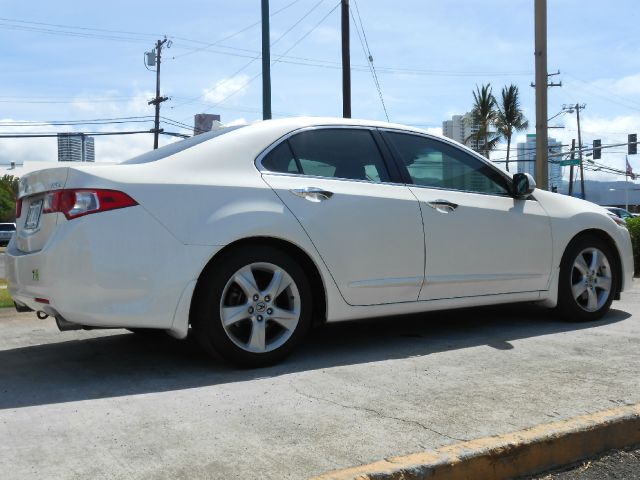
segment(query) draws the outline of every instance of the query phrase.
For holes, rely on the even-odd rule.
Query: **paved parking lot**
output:
[[[604,320],[593,324],[568,324],[531,305],[443,313],[328,326],[317,331],[292,357],[279,366],[258,370],[235,370],[204,357],[193,344],[159,336],[146,338],[120,330],[59,333],[52,320],[38,321],[33,314],[0,313],[0,469],[3,478],[303,478],[327,471],[485,436],[508,432],[577,415],[640,402],[640,289],[627,293]]]

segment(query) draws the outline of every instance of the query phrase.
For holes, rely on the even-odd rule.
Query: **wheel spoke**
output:
[[[299,312],[292,310],[287,310],[279,308],[273,307],[273,313],[268,317],[276,322],[286,329],[290,331],[294,330],[297,324],[299,316]]]
[[[256,294],[258,294],[259,290],[257,286],[253,272],[250,267],[245,267],[236,273],[234,277],[235,282],[244,292],[248,299],[250,299]]]
[[[238,306],[222,307],[221,313],[223,324],[225,328],[249,317],[248,311],[249,303],[242,305]]]
[[[580,280],[579,282],[572,285],[572,290],[573,296],[576,300],[577,299],[584,293],[587,288],[583,280]]]
[[[589,266],[589,270],[592,272],[596,271],[600,265],[602,260],[601,259],[600,251],[596,249],[592,249],[592,255],[591,262]]]
[[[277,270],[273,272],[273,276],[269,284],[262,294],[270,296],[274,300],[288,287],[290,283],[289,279],[285,277],[281,270]]]
[[[598,298],[595,289],[591,288],[587,289],[588,298],[587,307],[588,310],[593,311],[597,310],[598,306]]]
[[[610,291],[611,289],[611,277],[603,276],[598,276],[597,279],[596,287],[606,291]]]
[[[576,259],[574,263],[574,268],[576,268],[582,275],[586,275],[589,271],[589,267],[586,262],[582,254],[580,254]]]
[[[263,352],[266,347],[266,339],[265,341],[266,334],[265,321],[259,322],[255,319],[252,323],[252,329],[248,345],[252,351]]]

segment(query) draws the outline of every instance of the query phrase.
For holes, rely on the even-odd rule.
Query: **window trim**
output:
[[[394,128],[378,127],[382,138],[383,138],[397,168],[400,172],[406,185],[418,188],[457,192],[491,196],[503,198],[514,198],[511,192],[512,186],[512,179],[504,172],[497,168],[487,159],[476,152],[466,147],[461,148],[458,144],[443,138],[433,135]],[[429,140],[442,143],[470,156],[479,161],[487,167],[499,177],[505,181],[507,192],[503,194],[495,193],[483,192],[425,185],[421,185],[414,182],[410,175],[406,166],[400,157],[396,149],[385,135],[385,132],[409,135],[421,137]]]
[[[375,127],[363,125],[329,125],[317,125],[298,128],[287,133],[276,140],[260,153],[256,158],[254,163],[258,171],[263,174],[325,180],[346,181],[364,183],[375,185],[399,185],[406,186],[404,180],[399,174],[395,160],[390,150]],[[338,129],[367,130],[370,134],[374,143],[378,150],[384,165],[390,178],[389,182],[379,182],[363,179],[350,179],[346,178],[309,175],[303,173],[277,172],[269,170],[262,164],[262,160],[273,150],[283,143],[288,141],[292,137],[297,134],[307,131],[316,130],[326,130],[329,129]],[[289,147],[297,160],[296,154],[291,145]]]

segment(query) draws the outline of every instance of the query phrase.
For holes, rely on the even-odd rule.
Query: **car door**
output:
[[[488,163],[454,144],[431,137],[386,130],[383,135],[394,153],[404,174],[420,204],[424,224],[426,257],[425,280],[419,299],[425,300],[547,290],[551,271],[552,245],[550,220],[536,199],[515,199],[510,194],[510,180]]]
[[[316,128],[296,132],[273,147],[257,161],[264,178],[304,228],[329,270],[346,302],[352,305],[368,305],[412,301],[416,301],[424,278],[424,238],[420,209],[416,198],[404,184],[394,183],[372,132],[365,128]]]

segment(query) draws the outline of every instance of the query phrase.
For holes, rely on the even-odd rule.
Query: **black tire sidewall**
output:
[[[584,235],[573,240],[569,245],[566,250],[561,263],[558,288],[558,311],[566,321],[581,322],[595,321],[603,317],[609,310],[618,287],[619,278],[618,277],[617,258],[611,246],[598,237],[590,235]],[[576,301],[573,297],[571,286],[571,276],[573,265],[578,255],[587,248],[597,248],[605,255],[610,265],[612,281],[608,299],[604,305],[599,309],[593,312],[589,312],[583,309]]]
[[[265,246],[241,247],[229,252],[219,261],[211,265],[200,279],[201,285],[195,307],[196,309],[192,325],[196,339],[207,351],[230,363],[244,367],[258,367],[272,365],[288,355],[299,343],[309,330],[313,311],[310,284],[303,270],[295,260],[279,249]],[[297,327],[289,339],[280,347],[272,351],[258,354],[246,351],[239,347],[229,338],[220,318],[220,303],[224,289],[232,275],[244,266],[259,262],[266,262],[276,265],[286,271],[294,281],[299,291],[301,310]]]

